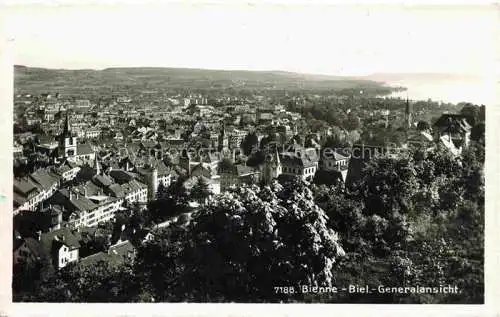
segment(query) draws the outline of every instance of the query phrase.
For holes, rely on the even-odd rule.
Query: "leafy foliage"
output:
[[[273,286],[284,285],[331,285],[333,278],[331,270],[333,264],[344,252],[338,241],[337,235],[332,229],[328,228],[325,214],[313,201],[312,193],[305,185],[284,187],[274,183],[273,187],[260,188],[256,186],[240,188],[230,193],[225,193],[209,203],[196,213],[187,229],[171,228],[159,235],[157,240],[140,250],[138,266],[142,272],[147,272],[144,280],[151,281],[157,300],[180,301],[184,300],[199,301],[264,301],[291,300],[290,295],[277,293]]]
[[[412,150],[397,157],[377,157],[370,160],[362,172],[362,179],[353,190],[342,185],[310,185],[297,178],[285,184],[274,183],[264,187],[246,185],[206,200],[207,183],[199,182],[189,198],[181,181],[159,190],[158,201],[149,206],[149,214],[165,217],[181,210],[185,217],[154,233],[154,240],[140,246],[134,266],[111,267],[102,262],[92,267],[69,266],[43,282],[21,300],[32,301],[132,301],[251,302],[280,301],[364,303],[482,303],[484,299],[484,144],[474,140],[459,159],[440,148],[426,152]],[[460,293],[418,294],[383,294],[375,292],[367,294],[305,294],[298,292],[292,294],[276,291],[275,286],[346,286],[350,285],[389,286],[430,286],[449,285],[458,287]],[[196,199],[201,203],[199,209],[188,214],[187,198]],[[135,211],[129,216],[131,222],[141,224],[141,214]]]

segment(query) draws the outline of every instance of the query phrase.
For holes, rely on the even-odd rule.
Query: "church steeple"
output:
[[[228,149],[228,137],[226,133],[225,127],[225,123],[223,122],[222,121],[220,133],[218,139],[218,151],[221,152]]]
[[[76,136],[72,134],[69,121],[69,115],[66,111],[66,115],[62,134],[60,135],[59,144],[59,149],[58,149],[60,157],[74,157],[77,153],[77,140]]]
[[[98,162],[98,157],[96,154],[94,162],[94,170],[96,171],[96,175],[100,175],[101,174],[101,170],[99,160]]]
[[[69,115],[67,110],[66,112],[65,121],[63,131],[63,137],[69,137],[71,134],[71,132],[69,120]]]
[[[411,128],[412,124],[412,112],[411,105],[409,100],[408,95],[407,95],[405,107],[405,128],[407,129]]]

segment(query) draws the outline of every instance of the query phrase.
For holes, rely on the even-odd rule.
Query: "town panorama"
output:
[[[110,68],[102,70],[60,70],[15,66],[13,170],[13,300],[27,302],[198,302],[351,303],[484,303],[484,175],[485,105],[388,97],[396,90],[406,89],[360,78],[332,77],[280,72],[225,71],[170,68]]]

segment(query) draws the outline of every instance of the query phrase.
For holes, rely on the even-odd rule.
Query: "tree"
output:
[[[484,122],[483,122],[476,124],[471,130],[471,137],[470,135],[471,140],[476,141],[482,141],[484,144],[485,136],[485,126]]]
[[[349,112],[345,121],[343,125],[347,131],[352,131],[356,130],[360,128],[361,124],[360,118],[352,112]]]
[[[478,122],[480,118],[480,114],[481,110],[479,106],[470,103],[466,103],[460,111],[461,115],[465,115],[470,117],[469,124],[473,126]]]
[[[418,187],[414,165],[412,159],[401,159],[382,157],[371,160],[367,166],[363,171],[362,187],[364,191],[363,195],[368,214],[376,214],[385,217],[390,217],[395,211],[406,213],[410,210],[411,201],[411,197]]]
[[[248,166],[255,167],[263,163],[264,163],[265,157],[264,152],[263,150],[259,150],[251,155],[250,156],[247,160],[246,165]]]
[[[303,295],[298,292],[292,295],[277,291],[274,287],[282,285],[293,285],[297,291],[300,285],[313,285],[327,286],[333,283],[332,266],[344,252],[338,241],[337,234],[327,226],[326,214],[313,202],[312,192],[302,184],[296,183],[284,187],[277,184],[261,189],[257,186],[245,186],[223,194],[203,207],[196,213],[186,229],[172,227],[156,235],[156,240],[140,249],[137,264],[140,271],[145,273],[141,279],[152,285],[156,301],[272,301],[301,299]]]
[[[190,198],[200,203],[202,203],[209,197],[211,193],[209,187],[209,185],[203,177],[199,177],[196,183],[192,188],[190,192]]]
[[[163,185],[158,191],[156,200],[149,202],[146,220],[147,223],[156,222],[162,222],[169,218],[186,212],[189,210],[188,201],[189,196],[184,185],[186,178],[185,176],[180,176],[177,180],[173,181],[166,189]]]
[[[66,267],[59,271],[53,276],[47,280],[42,282],[38,290],[22,298],[23,301],[50,302],[123,302],[139,301],[140,289],[136,287],[138,283],[134,275],[131,267],[127,265],[119,266],[112,266],[108,262],[100,261],[95,264],[87,265],[70,264]]]
[[[235,166],[234,165],[232,161],[227,158],[223,158],[219,163],[217,168],[218,168],[218,174],[226,172],[227,173],[232,173]]]

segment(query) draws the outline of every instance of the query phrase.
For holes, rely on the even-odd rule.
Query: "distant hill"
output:
[[[15,91],[55,91],[70,93],[81,93],[90,92],[99,93],[111,91],[133,91],[163,89],[175,89],[222,90],[226,89],[249,90],[328,90],[337,91],[347,89],[378,89],[387,90],[382,83],[360,78],[305,74],[281,71],[210,70],[204,69],[139,67],[129,68],[108,68],[101,70],[84,69],[80,70],[52,69],[38,68],[15,65]]]

